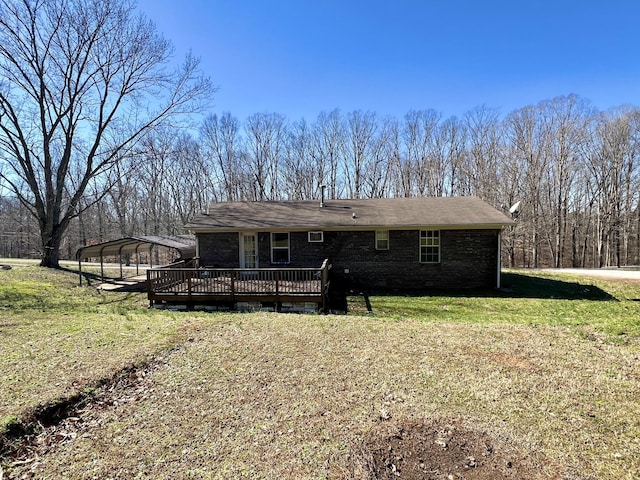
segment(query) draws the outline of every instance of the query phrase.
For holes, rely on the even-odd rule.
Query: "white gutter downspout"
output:
[[[498,230],[498,244],[497,249],[498,253],[497,258],[497,279],[496,288],[499,289],[501,288],[501,234],[502,230]]]
[[[196,245],[195,254],[197,267],[199,268],[201,267],[200,260],[200,250],[199,239],[198,235],[195,235],[194,233],[196,240]]]

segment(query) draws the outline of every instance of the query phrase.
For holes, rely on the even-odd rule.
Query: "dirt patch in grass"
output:
[[[82,391],[66,397],[37,406],[24,413],[21,419],[8,426],[4,432],[0,432],[0,457],[13,462],[18,465],[31,463],[49,451],[52,446],[73,440],[95,421],[96,414],[112,406],[137,398],[136,392],[140,393],[143,379],[158,368],[166,364],[167,360],[177,349],[171,348],[137,364],[129,364],[110,378],[105,378],[85,387]]]
[[[538,467],[540,459],[533,460],[530,454],[525,454],[503,440],[496,439],[484,431],[479,432],[466,428],[460,420],[433,419],[420,421],[408,420],[378,429],[364,442],[361,452],[354,461],[361,464],[359,469],[367,473],[368,478],[372,480],[394,480],[399,478],[410,480],[448,480],[452,479],[485,480],[494,480],[524,478],[529,479],[543,478]]]

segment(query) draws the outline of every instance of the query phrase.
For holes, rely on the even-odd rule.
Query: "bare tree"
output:
[[[246,163],[251,177],[252,189],[251,200],[278,200],[281,194],[279,187],[279,171],[284,153],[286,136],[285,134],[287,121],[284,116],[273,113],[257,113],[248,118],[245,125],[245,130],[247,137]]]
[[[475,194],[495,205],[499,205],[505,200],[500,189],[502,185],[499,179],[504,165],[503,152],[503,130],[498,110],[489,108],[485,106],[480,106],[466,113],[464,117],[464,123],[467,137],[468,155],[462,167],[461,184],[459,188],[459,194]]]
[[[150,21],[136,14],[133,0],[0,0],[0,153],[0,161],[8,167],[2,170],[2,178],[21,202],[38,221],[42,248],[42,266],[59,266],[59,249],[70,220],[78,215],[81,209],[92,202],[81,202],[90,182],[102,179],[102,188],[97,191],[96,201],[103,196],[110,186],[104,175],[115,163],[128,156],[141,137],[152,128],[199,109],[213,90],[209,80],[198,76],[198,61],[189,55],[177,71],[167,71],[167,63],[173,51],[170,43],[159,35]],[[75,164],[77,182],[69,181]]]
[[[374,137],[378,128],[376,114],[373,112],[352,111],[347,116],[346,140],[343,145],[344,148],[343,157],[347,188],[347,195],[351,198],[361,198],[363,191],[365,173],[368,168],[371,160]]]
[[[630,146],[629,150],[630,154],[624,173],[625,223],[622,237],[625,242],[625,265],[638,265],[640,262],[640,109],[635,107],[629,111],[630,130],[631,134],[630,139]]]
[[[521,221],[526,222],[528,229],[528,245],[522,244],[524,266],[539,267],[541,256],[540,252],[543,230],[541,224],[543,220],[542,201],[542,182],[543,176],[546,171],[548,158],[545,154],[546,133],[540,121],[538,108],[534,106],[528,106],[512,112],[507,118],[507,131],[517,166],[524,173],[522,177],[524,181],[523,190],[524,196],[522,201],[524,206]]]
[[[638,154],[638,134],[637,112],[629,109],[618,109],[599,116],[596,128],[590,138],[591,150],[587,163],[590,176],[593,180],[592,194],[594,198],[595,210],[593,221],[596,235],[595,256],[600,267],[612,264],[619,266],[627,262],[630,249],[629,243],[634,227],[632,219],[638,208]]]
[[[344,177],[340,169],[341,161],[341,156],[344,151],[345,133],[344,123],[339,110],[336,109],[328,113],[326,112],[321,112],[312,127],[312,148],[310,152],[322,173],[322,181],[328,188],[328,194],[331,199],[339,198],[343,192]]]
[[[545,215],[547,225],[546,230],[552,255],[554,268],[559,268],[563,266],[564,253],[567,237],[569,211],[575,209],[574,200],[574,183],[578,173],[579,164],[578,160],[591,116],[591,112],[586,102],[575,95],[564,97],[558,97],[540,104],[543,111],[543,121],[548,125],[545,130],[549,132],[548,145],[548,166],[545,173],[545,179],[549,215]]]
[[[409,111],[405,116],[403,134],[406,153],[406,159],[402,168],[404,189],[411,188],[413,195],[425,196],[434,195],[430,188],[432,173],[432,167],[438,126],[442,115],[434,110]]]
[[[168,130],[161,129],[145,136],[141,144],[142,153],[137,172],[140,176],[139,181],[142,189],[145,193],[138,206],[141,217],[141,224],[144,234],[151,235],[159,235],[168,233],[171,228],[171,207],[167,193],[169,189],[169,177],[174,155],[174,139]]]
[[[383,198],[389,195],[389,189],[392,182],[392,175],[394,168],[394,136],[397,131],[397,123],[394,119],[387,117],[382,120],[377,133],[372,141],[370,159],[367,167],[364,173],[365,196],[371,198]]]
[[[287,137],[287,142],[281,176],[284,181],[281,185],[285,198],[293,200],[304,200],[317,198],[319,185],[323,184],[324,178],[323,164],[313,154],[312,131],[304,119],[290,125]]]
[[[184,133],[174,140],[169,170],[164,173],[167,177],[168,194],[171,207],[173,225],[169,233],[174,234],[181,232],[184,225],[200,212],[205,211],[209,204],[217,195],[214,185],[210,180],[209,174],[201,152],[199,143],[189,134]]]
[[[389,178],[388,195],[394,197],[407,197],[411,196],[410,173],[405,171],[406,164],[407,165],[403,142],[402,132],[403,124],[399,121],[393,118],[388,124],[388,142],[387,151],[388,157]]]
[[[222,200],[235,201],[242,199],[242,192],[246,187],[246,175],[241,160],[243,156],[243,140],[240,134],[240,122],[227,111],[220,117],[214,114],[206,118],[201,128],[200,139],[202,146],[202,152],[209,171],[215,183],[215,188]]]
[[[142,191],[139,180],[139,175],[137,171],[138,159],[128,158],[115,163],[108,173],[110,187],[106,198],[112,207],[112,210],[117,217],[119,233],[122,237],[134,235],[137,225],[137,208],[140,204],[139,192]]]
[[[456,194],[458,189],[459,177],[465,154],[465,130],[461,122],[455,117],[451,117],[442,122],[437,131],[438,135],[436,139],[436,151],[431,164],[431,189],[434,195],[439,196],[448,196]]]

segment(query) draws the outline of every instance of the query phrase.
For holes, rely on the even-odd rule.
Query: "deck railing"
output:
[[[157,268],[147,270],[147,289],[150,302],[165,301],[173,302],[180,301],[194,302],[225,301],[232,302],[253,300],[278,302],[287,301],[315,301],[323,304],[328,288],[328,272],[330,267],[326,259],[320,268],[258,268],[254,269],[214,268]]]

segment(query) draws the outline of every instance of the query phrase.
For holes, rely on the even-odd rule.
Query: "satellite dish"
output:
[[[521,201],[518,201],[518,202],[511,206],[509,210],[509,213],[513,216],[511,217],[516,218],[519,214],[520,207],[521,203]]]

